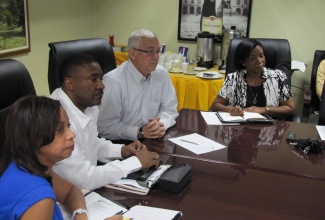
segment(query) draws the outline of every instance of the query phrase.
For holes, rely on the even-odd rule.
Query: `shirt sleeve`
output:
[[[32,189],[28,189],[30,190],[24,194],[23,198],[21,198],[15,207],[15,210],[13,211],[13,215],[17,217],[16,219],[20,218],[25,211],[26,211],[32,206],[38,202],[46,198],[50,198],[56,201],[56,198],[53,190],[50,186],[46,184],[42,184]]]
[[[318,67],[318,69],[316,79],[316,92],[318,97],[321,98],[323,88],[325,77],[325,60],[323,60]]]
[[[239,77],[235,76],[238,74],[234,73],[229,73],[226,77],[224,83],[219,92],[218,95],[223,98],[228,100],[228,105],[230,106],[234,106],[236,102],[235,97],[235,90],[237,90],[236,86],[240,86]],[[241,99],[245,99],[246,101],[246,98],[240,95]],[[239,90],[240,92],[240,89]]]
[[[119,144],[114,144],[109,140],[104,139],[106,138],[99,138],[98,137],[96,146],[98,147],[97,153],[97,157],[99,161],[106,162],[110,161],[113,159],[121,159],[122,157],[121,152],[121,148],[125,145]]]
[[[102,99],[102,102],[99,108],[99,113],[97,125],[98,125],[98,131],[101,136],[107,139],[117,140],[121,139],[130,140],[137,140],[137,135],[138,127],[123,124],[121,120],[122,116],[122,101],[121,103],[122,95],[122,89],[119,84],[114,82],[115,81],[108,76],[105,76],[103,82],[105,85],[104,95]]]
[[[178,102],[177,99],[175,89],[170,79],[169,75],[165,71],[165,76],[164,85],[165,91],[163,94],[158,114],[158,117],[160,117],[160,121],[164,124],[165,129],[167,129],[172,126],[176,124],[176,120],[174,120],[178,117],[179,113],[177,111]]]
[[[290,90],[290,85],[288,84],[288,80],[286,75],[283,71],[279,70],[276,70],[276,71],[278,74],[279,93],[281,94],[279,98],[279,102],[281,102],[285,101],[291,98],[292,97],[291,88]],[[278,104],[279,105],[281,103],[278,103]],[[274,92],[276,92],[275,90]]]
[[[141,163],[137,157],[133,156],[123,160],[122,161],[118,160],[113,161],[101,166],[94,165],[88,160],[87,160],[85,155],[87,152],[80,151],[78,147],[75,142],[75,152],[68,158],[57,163],[53,168],[56,173],[67,180],[71,182],[81,189],[87,189],[92,190],[98,188],[127,176],[129,174],[138,170],[142,167]],[[97,152],[102,153],[105,151],[102,149]],[[117,152],[116,148],[114,151]],[[113,149],[115,147],[110,147]],[[121,149],[118,147],[119,151]]]

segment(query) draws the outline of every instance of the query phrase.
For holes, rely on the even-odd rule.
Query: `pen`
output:
[[[193,144],[198,145],[200,144],[194,142],[182,139],[179,140],[181,141]]]
[[[119,215],[123,214],[123,210],[120,211],[115,214],[115,215]]]

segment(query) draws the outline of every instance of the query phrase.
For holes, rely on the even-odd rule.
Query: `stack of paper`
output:
[[[182,215],[182,212],[172,210],[139,205],[135,206],[128,210],[123,206],[113,202],[103,197],[95,192],[91,192],[85,196],[86,204],[88,212],[88,220],[95,220],[104,219],[112,216],[116,214],[122,214],[124,218],[130,218],[134,220],[145,220],[152,219],[167,220],[180,219]]]
[[[150,188],[149,187],[141,186],[136,180],[130,179],[121,179],[117,181],[106,185],[104,186],[107,188],[114,189],[116,190],[128,192],[143,195],[147,195],[150,190]]]
[[[155,171],[150,175],[146,181],[140,181],[142,182],[132,179],[124,178],[112,183],[106,185],[105,187],[108,188],[122,191],[143,195],[147,195],[150,190],[150,189],[159,179],[162,175],[171,165],[162,165],[158,167],[156,171]]]

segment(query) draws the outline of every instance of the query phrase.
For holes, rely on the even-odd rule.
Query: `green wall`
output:
[[[109,33],[115,33],[115,43],[127,43],[128,36],[133,30],[141,28],[150,29],[158,35],[161,43],[166,43],[168,50],[176,51],[180,45],[188,45],[191,57],[195,57],[196,47],[196,42],[177,41],[179,0],[63,0],[29,0],[30,26],[31,43],[32,51],[29,53],[11,57],[23,62],[31,73],[38,95],[48,95],[47,73],[48,59],[48,43],[58,41],[94,37],[102,37],[107,39]],[[277,38],[289,39],[293,59],[305,62],[308,66],[307,70],[303,73],[299,71],[295,72],[292,79],[292,84],[300,88],[309,83],[314,51],[318,49],[325,49],[324,37],[325,32],[323,14],[325,10],[325,0],[253,0],[250,28],[250,37]],[[301,105],[302,91],[294,87],[292,89],[296,101]],[[220,45],[216,45],[216,52],[220,49]]]
[[[89,38],[94,36],[94,22],[93,9],[94,5],[93,1],[85,0],[28,0],[30,32],[31,46],[31,52],[24,54],[16,55],[12,55],[8,57],[1,57],[1,59],[6,58],[12,58],[21,61],[29,71],[32,77],[38,95],[49,95],[49,91],[47,78],[48,66],[48,56],[49,50],[48,43],[52,42],[76,39],[81,38]]]

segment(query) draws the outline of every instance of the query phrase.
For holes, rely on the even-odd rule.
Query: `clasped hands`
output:
[[[244,114],[244,112],[253,112],[257,113],[264,114],[266,109],[265,107],[261,107],[253,106],[246,108],[242,108],[239,106],[235,106],[231,107],[231,108],[229,112],[231,116],[243,116]]]
[[[151,118],[150,117],[149,122],[146,126],[143,127],[143,131],[142,129],[145,138],[151,138],[153,139],[157,138],[162,138],[160,137],[164,136],[165,132],[164,124],[158,120],[160,120],[160,118]]]
[[[146,146],[139,141],[136,141],[126,146],[123,146],[121,150],[121,154],[123,158],[126,158],[132,156],[136,156],[139,160],[142,166],[142,168],[147,168],[153,166],[158,167],[159,165],[159,157],[158,153],[149,151]]]

